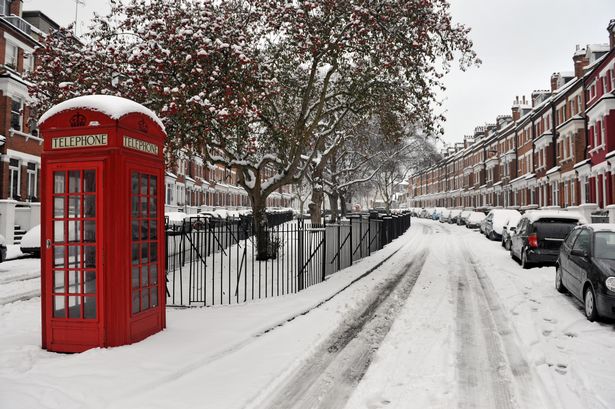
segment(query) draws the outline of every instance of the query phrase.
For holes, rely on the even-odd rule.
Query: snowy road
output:
[[[375,255],[298,294],[238,306],[168,311],[168,329],[138,344],[68,356],[40,351],[39,299],[0,305],[0,408],[210,408],[215,409],[324,408],[370,409],[381,408],[523,408],[606,409],[615,407],[615,333],[613,323],[590,323],[585,319],[579,303],[553,289],[554,268],[521,269],[499,245],[463,227],[416,219],[410,231]]]

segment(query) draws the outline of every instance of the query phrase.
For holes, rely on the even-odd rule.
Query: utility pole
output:
[[[77,37],[77,33],[78,15],[78,9],[79,5],[85,6],[85,0],[73,0],[75,3],[75,14],[74,29],[74,33],[75,37]]]

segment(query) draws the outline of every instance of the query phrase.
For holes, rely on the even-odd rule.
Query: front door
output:
[[[62,342],[62,331],[69,331],[74,325],[83,327],[83,344],[96,343],[99,335],[97,323],[101,322],[99,297],[101,288],[101,219],[101,184],[102,162],[91,162],[79,164],[50,165],[45,182],[47,187],[45,200],[49,203],[43,219],[46,226],[46,233],[42,244],[46,257],[46,267],[45,285],[50,296],[47,304],[48,318],[56,328],[47,337],[50,342]]]

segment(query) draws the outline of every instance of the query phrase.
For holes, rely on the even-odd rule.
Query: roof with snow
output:
[[[133,113],[140,113],[147,116],[159,125],[162,130],[165,130],[163,123],[155,113],[141,104],[125,98],[108,95],[89,95],[74,98],[63,102],[55,106],[43,114],[39,120],[38,124],[39,126],[48,119],[55,115],[68,110],[77,109],[88,109],[94,111],[100,112],[110,117],[111,119],[118,120],[124,116]]]

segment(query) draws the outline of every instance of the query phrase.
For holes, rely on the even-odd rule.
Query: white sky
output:
[[[534,89],[548,89],[550,85],[550,76],[553,72],[573,70],[572,57],[576,44],[603,43],[608,42],[606,27],[610,19],[615,17],[615,0],[451,0],[453,17],[457,21],[472,27],[471,37],[483,63],[480,68],[474,68],[467,72],[453,71],[446,79],[447,91],[444,96],[447,120],[443,140],[450,143],[462,140],[463,135],[472,133],[475,126],[494,122],[498,115],[509,114],[513,99],[518,95],[529,95]],[[24,10],[40,10],[62,25],[69,25],[75,18],[75,0],[24,0]],[[93,12],[106,13],[110,8],[108,0],[85,0],[85,6],[79,6],[79,32],[83,32]]]

